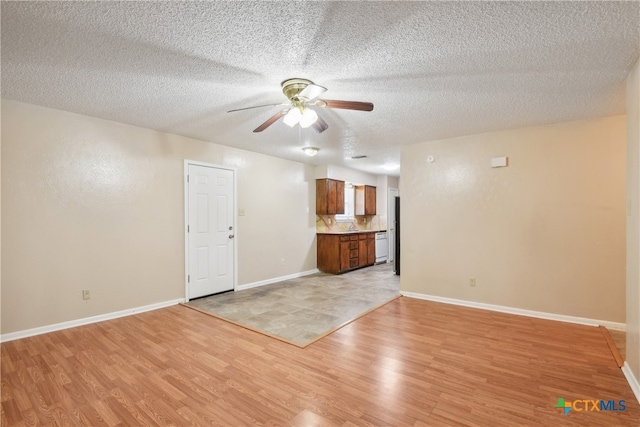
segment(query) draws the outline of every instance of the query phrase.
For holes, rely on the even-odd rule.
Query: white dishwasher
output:
[[[375,260],[376,264],[386,262],[388,259],[388,252],[389,250],[387,236],[387,231],[377,232],[375,235],[375,256],[376,256]]]

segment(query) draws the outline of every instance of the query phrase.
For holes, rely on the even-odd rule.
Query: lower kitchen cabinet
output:
[[[336,274],[375,264],[375,233],[363,232],[358,233],[336,234],[317,234],[317,264],[319,270],[327,273]]]
[[[375,233],[363,233],[359,235],[359,266],[364,266],[373,265],[375,262]]]

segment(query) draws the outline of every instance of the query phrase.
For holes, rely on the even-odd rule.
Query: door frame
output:
[[[233,253],[233,272],[234,276],[233,281],[233,291],[236,291],[238,284],[238,265],[237,260],[238,242],[237,199],[237,168],[185,159],[183,172],[184,196],[184,224],[183,228],[184,238],[184,250],[185,254],[184,265],[184,282],[185,286],[184,291],[185,302],[189,302],[189,282],[188,278],[189,272],[189,235],[187,231],[189,215],[188,182],[188,170],[190,165],[207,167],[231,171],[233,174],[233,226],[235,237]]]
[[[395,197],[399,197],[399,189],[397,188],[389,187],[387,193],[387,225],[388,245],[389,249],[388,262],[393,262],[395,259],[395,250],[391,251],[393,245],[395,248],[395,241],[392,242],[391,234],[390,231],[393,226],[391,223],[391,214],[392,210],[395,210]]]

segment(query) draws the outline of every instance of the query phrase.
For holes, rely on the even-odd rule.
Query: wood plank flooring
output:
[[[613,340],[618,351],[624,360],[626,356],[626,334],[624,331],[620,331],[609,329],[609,332]]]
[[[618,367],[622,368],[624,364],[624,359],[616,345],[609,330],[605,327],[601,325],[600,327],[599,327],[615,360]]]
[[[178,306],[1,344],[1,426],[48,425],[119,426],[155,425],[274,426],[514,426],[518,425],[617,426],[639,426],[640,408],[598,328],[549,321],[417,300],[404,297],[390,303],[303,349],[295,347],[182,306]],[[571,411],[565,416],[553,407],[561,397],[566,400],[625,400],[625,411]]]

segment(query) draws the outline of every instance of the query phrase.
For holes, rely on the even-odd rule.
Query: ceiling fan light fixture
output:
[[[307,156],[312,157],[316,155],[317,155],[320,150],[320,149],[316,147],[306,146],[308,147],[303,147],[302,150]]]
[[[289,111],[285,116],[283,120],[285,124],[286,124],[290,127],[294,127],[300,120],[302,116],[301,111],[297,108],[293,108],[289,110]]]
[[[316,112],[306,107],[303,111],[301,116],[299,120],[299,123],[302,128],[307,128],[313,124],[314,123],[315,123],[318,118],[318,116]]]
[[[254,130],[254,133],[263,131],[282,119],[286,125],[293,128],[297,123],[303,128],[312,127],[318,134],[327,130],[329,126],[322,117],[318,116],[317,112],[307,107],[311,106],[332,109],[341,109],[361,111],[373,111],[373,104],[369,102],[318,99],[328,89],[315,84],[309,79],[293,78],[281,81],[282,92],[288,99],[290,103],[278,104],[268,104],[250,107],[232,109],[227,112],[233,112],[277,105],[288,105],[288,108],[283,109],[269,118]]]

